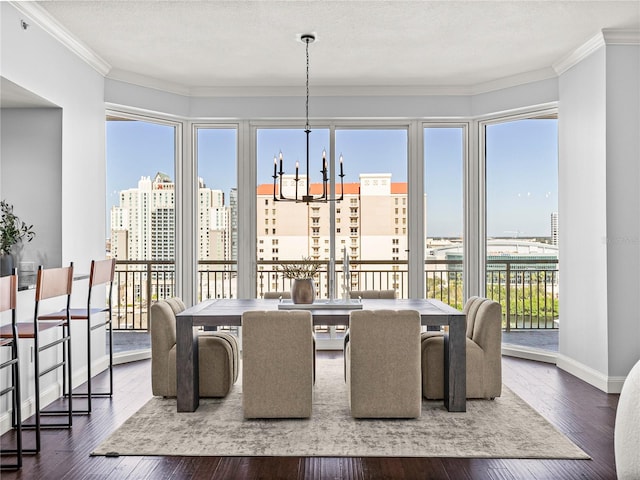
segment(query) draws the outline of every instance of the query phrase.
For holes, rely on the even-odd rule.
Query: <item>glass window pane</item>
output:
[[[503,324],[507,331],[514,329],[555,329],[558,316],[558,249],[557,245],[558,219],[558,194],[557,119],[547,117],[526,119],[486,126],[486,167],[487,283],[486,287],[487,295],[503,304]]]
[[[198,269],[198,299],[215,298],[237,298],[238,215],[237,178],[237,130],[233,128],[196,128],[198,177],[197,221]]]
[[[351,290],[395,290],[398,298],[408,298],[407,271],[407,211],[400,206],[406,204],[408,192],[407,173],[407,129],[336,129],[336,154],[344,156],[344,200],[340,205],[341,213],[336,217],[340,219],[341,230],[336,236],[336,256],[342,261],[346,250],[350,261],[350,279],[349,286]],[[341,286],[344,279],[339,274],[336,285]],[[340,260],[337,266],[338,273],[343,268]]]
[[[275,188],[276,197],[280,199],[281,193],[286,199],[293,200],[307,194],[306,135],[302,129],[265,129],[257,130],[257,245],[265,245],[257,253],[257,297],[262,298],[266,292],[289,291],[291,282],[278,273],[278,267],[289,262],[299,262],[304,258],[325,263],[329,261],[329,255],[324,246],[329,239],[329,213],[332,203],[306,203],[282,200],[274,201],[274,173],[277,177]],[[310,135],[309,158],[309,194],[318,197],[322,192],[322,180],[323,150],[327,151],[327,163],[329,159],[329,129],[314,129]],[[316,298],[328,298],[327,267],[323,266],[320,274],[316,276]],[[280,170],[284,172],[280,184]],[[282,165],[279,161],[282,152]]]
[[[107,243],[109,254],[117,259],[116,274],[114,290],[117,296],[114,302],[114,329],[145,332],[146,338],[138,337],[136,341],[114,339],[115,351],[148,347],[148,316],[150,303],[158,299],[175,295],[175,186],[174,182],[175,160],[175,140],[176,132],[174,126],[108,115],[106,123],[107,204],[110,237]]]
[[[425,186],[426,220],[425,270],[426,276],[426,297],[438,299],[459,309],[463,308],[463,226],[464,222],[463,201],[464,129],[460,127],[430,127],[424,129]]]

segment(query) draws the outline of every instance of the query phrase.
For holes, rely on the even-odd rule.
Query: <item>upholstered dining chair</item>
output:
[[[485,298],[477,297],[471,297],[466,303],[463,311],[466,315],[466,397],[492,399],[501,395],[502,386],[501,363],[501,344],[502,328],[501,307],[499,303]],[[444,334],[437,332],[424,332],[421,339],[422,347],[422,388],[424,397],[428,399],[442,399],[444,395]]]
[[[353,290],[349,292],[351,299],[396,299],[396,291],[393,289],[389,289],[387,290]],[[343,341],[343,356],[346,351],[346,346],[349,340],[349,331],[347,327]],[[346,378],[346,357],[344,362],[345,368],[345,380]]]
[[[354,290],[350,291],[350,298],[353,299],[396,299],[396,291],[393,289],[389,289],[387,290]]]
[[[151,338],[152,360],[152,392],[154,396],[175,397],[177,393],[176,342],[176,314],[184,309],[184,303],[179,299],[175,298],[170,300],[161,300],[151,305]],[[199,378],[199,396],[204,397],[223,397],[227,395],[238,376],[238,346],[236,338],[232,335],[215,332],[201,332],[198,336]]]
[[[227,341],[232,351],[233,377],[233,383],[236,383],[239,373],[239,347],[237,338],[230,333],[223,331],[219,331],[212,329],[203,328],[199,335],[208,335],[218,337]],[[170,297],[163,300],[169,304],[175,315],[177,315],[186,309],[186,305],[180,297]]]
[[[291,299],[291,292],[289,291],[267,291],[269,292],[264,292],[263,297],[265,299]]]
[[[112,259],[92,260],[90,265],[89,282],[86,307],[77,307],[68,309],[71,321],[86,321],[87,363],[87,392],[73,392],[72,395],[76,397],[82,397],[87,399],[87,406],[86,410],[75,409],[73,413],[92,413],[92,397],[111,397],[113,393],[113,343],[112,320],[112,293],[116,260]],[[105,328],[109,341],[109,361],[108,365],[109,387],[107,391],[94,391],[92,387],[92,333],[101,328]],[[105,299],[99,301],[97,306],[93,305],[94,295],[94,288],[104,284],[107,290]],[[41,320],[65,320],[65,309],[58,312],[41,316]],[[93,321],[99,317],[99,322]],[[104,314],[103,318],[98,316]]]
[[[419,312],[412,310],[358,310],[350,312],[350,338],[345,347],[346,373],[349,401],[352,416],[356,418],[417,418],[421,413],[420,330],[421,322]]]
[[[242,367],[243,409],[245,418],[308,418],[312,415],[313,373],[315,354],[313,337],[311,312],[302,310],[288,311],[253,311],[245,312],[242,317],[243,341]]]
[[[23,453],[22,444],[21,394],[20,389],[20,370],[18,350],[18,333],[16,317],[17,295],[17,287],[18,281],[15,268],[10,276],[0,277],[0,312],[10,312],[11,318],[11,323],[4,326],[0,329],[0,347],[9,349],[10,353],[7,360],[0,363],[0,371],[2,372],[9,368],[10,385],[6,388],[2,387],[0,391],[0,397],[11,393],[12,425],[15,431],[15,448],[11,449],[3,448],[1,452],[2,456],[15,456],[15,461],[11,463],[4,462],[0,464],[0,470],[19,470],[22,466],[22,457]]]

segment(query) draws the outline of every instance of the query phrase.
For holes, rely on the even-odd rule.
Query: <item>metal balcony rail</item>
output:
[[[508,259],[504,260],[489,259],[487,263],[486,286],[486,295],[503,305],[503,326],[506,331],[513,329],[557,329],[558,311],[558,260],[540,259]],[[168,260],[157,261],[131,260],[127,261],[117,261],[114,287],[114,328],[124,330],[148,330],[148,309],[155,300],[175,296],[175,262]],[[398,298],[408,298],[408,270],[407,261],[381,261],[351,260],[348,283],[351,290],[388,289],[396,290]],[[426,260],[425,265],[425,297],[438,299],[459,309],[464,307],[462,260]],[[198,300],[213,298],[237,298],[237,262],[205,260],[199,262],[198,273]],[[298,261],[257,261],[257,298],[262,298],[265,292],[290,290],[292,280],[284,278],[279,270],[279,265],[299,263]],[[328,262],[317,260],[323,266],[316,277],[316,298],[328,298]],[[336,264],[336,297],[342,297],[343,273],[341,264]]]

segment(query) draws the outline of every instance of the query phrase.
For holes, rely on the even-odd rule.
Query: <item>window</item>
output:
[[[485,125],[486,217],[486,295],[502,303],[503,318],[508,319],[504,325],[507,330],[511,328],[553,328],[559,314],[557,293],[558,253],[557,241],[558,217],[558,128],[556,115],[546,113],[538,119],[534,116]],[[548,263],[527,264],[527,259],[547,260]],[[510,293],[511,302],[507,305],[505,301],[507,288]],[[507,271],[506,261],[511,263]]]
[[[426,199],[426,240],[425,251],[426,297],[439,299],[459,309],[463,308],[463,276],[462,272],[463,246],[463,185],[464,147],[465,127],[449,126],[444,125],[424,128],[424,180]],[[449,263],[434,263],[444,261]]]
[[[114,288],[119,298],[115,301],[120,303],[129,302],[126,314],[114,320],[113,329],[148,330],[147,305],[153,300],[175,292],[175,240],[176,234],[175,211],[175,190],[176,140],[179,135],[176,124],[161,121],[141,120],[136,117],[117,113],[109,113],[106,120],[106,188],[107,194],[106,203],[110,251],[108,255],[115,258],[127,273],[116,276]],[[167,264],[157,265],[156,260],[168,261]],[[144,262],[140,266],[127,261]],[[145,263],[149,262],[149,275]]]
[[[198,299],[233,297],[237,297],[237,282],[236,265],[238,254],[238,204],[236,167],[237,163],[237,130],[233,128],[219,128],[195,126],[195,135],[197,142],[196,150],[198,171],[198,195],[201,201],[200,211],[198,217],[198,228],[200,238],[198,246]],[[268,214],[267,208],[264,215]]]
[[[309,204],[286,201],[273,201],[274,187],[274,155],[277,159],[281,151],[283,156],[282,169],[284,173],[282,180],[282,192],[280,192],[280,178],[276,183],[276,192],[290,199],[295,197],[296,188],[295,175],[296,171],[295,164],[299,160],[299,175],[298,189],[299,199],[306,190],[306,137],[303,128],[256,128],[256,135],[256,205],[261,205],[263,199],[270,199],[272,226],[278,224],[277,237],[278,252],[283,251],[282,261],[298,261],[303,257],[308,257],[312,255],[314,245],[318,245],[323,238],[328,238],[329,215],[328,206],[324,204],[314,203]],[[322,148],[329,150],[329,129],[313,128],[310,137],[310,188],[313,195],[321,181]],[[273,282],[277,283],[279,289],[290,287],[288,283],[279,276],[270,263],[266,268],[264,276],[268,277],[266,284]],[[258,277],[256,286],[257,296],[261,297],[264,289]],[[276,237],[276,228],[271,232]],[[280,171],[279,162],[276,168]]]

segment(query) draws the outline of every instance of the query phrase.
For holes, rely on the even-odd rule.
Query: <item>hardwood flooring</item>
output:
[[[151,397],[149,360],[121,365],[115,368],[115,393],[112,399],[96,398],[93,402],[94,412],[90,415],[75,416],[72,430],[47,430],[43,432],[43,450],[37,456],[25,455],[23,468],[17,472],[2,472],[2,480],[19,479],[86,480],[111,479],[395,479],[589,479],[616,479],[613,445],[613,432],[618,395],[608,395],[557,368],[553,365],[503,356],[503,382],[519,395],[591,456],[591,460],[467,459],[463,458],[358,458],[258,457],[90,457],[89,453]],[[2,446],[7,449],[13,437],[11,431],[2,437]],[[27,432],[24,437],[27,446],[33,445],[33,433]],[[342,352],[317,352],[324,356],[342,356]]]

